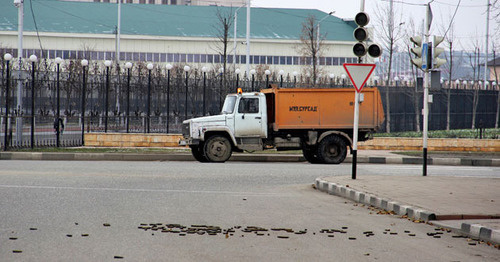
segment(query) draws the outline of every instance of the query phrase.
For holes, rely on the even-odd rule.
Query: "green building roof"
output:
[[[236,7],[196,6],[164,5],[134,4],[122,4],[121,15],[121,34],[136,35],[195,37],[216,37],[218,23],[217,12],[234,14]],[[113,34],[117,23],[117,4],[86,2],[72,2],[52,0],[25,0],[24,9],[24,31],[35,31],[34,16],[39,32],[107,34]],[[251,39],[300,39],[302,24],[309,15],[314,15],[318,20],[328,15],[322,11],[311,9],[251,8]],[[322,34],[326,34],[326,40],[349,41],[354,41],[352,34],[355,25],[334,16],[330,16],[322,21],[320,30]],[[18,19],[18,11],[11,0],[0,0],[0,31],[17,31]],[[238,10],[238,37],[244,38],[246,33],[246,7]],[[233,28],[230,28],[230,38],[233,34]]]

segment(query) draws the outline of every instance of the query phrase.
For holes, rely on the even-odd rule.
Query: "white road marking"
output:
[[[244,192],[220,191],[214,191],[192,190],[184,190],[162,189],[144,189],[122,188],[97,188],[83,187],[45,186],[14,185],[0,185],[0,188],[7,188],[30,189],[40,189],[63,190],[84,190],[89,191],[93,190],[98,191],[108,191],[141,192],[149,192],[172,193],[190,193],[213,194],[224,194],[228,195],[249,196],[268,196],[273,197],[278,196],[282,197],[285,196],[289,196],[289,194],[273,193]]]

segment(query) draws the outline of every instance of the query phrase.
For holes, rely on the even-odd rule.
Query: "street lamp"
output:
[[[38,60],[36,55],[31,55],[29,58],[32,63],[32,77],[31,96],[31,100],[32,98],[31,105],[31,147],[33,150],[34,146],[34,142],[35,114],[35,64]]]
[[[239,85],[239,76],[240,72],[241,72],[239,68],[238,67],[235,71],[236,77],[236,92],[238,91]]]
[[[345,83],[346,75],[345,74],[341,74],[342,84],[345,88]]]
[[[131,62],[127,62],[125,63],[125,67],[127,70],[127,93],[126,100],[127,98],[126,116],[126,132],[129,133],[129,129],[130,105],[130,70],[132,67],[133,66]]]
[[[6,91],[5,100],[6,100],[5,107],[5,116],[4,145],[4,151],[8,151],[8,134],[9,114],[9,98],[10,78],[10,70],[9,65],[10,67],[10,62],[13,58],[11,54],[7,52],[4,56],[4,60],[6,61]]]
[[[82,94],[82,107],[81,111],[82,131],[82,145],[84,145],[84,140],[85,120],[85,110],[86,90],[86,68],[88,65],[88,60],[84,59],[80,61],[81,62],[83,74]]]
[[[284,71],[283,70],[279,70],[278,75],[279,73],[280,79],[280,87],[284,86],[283,85],[283,77]]]
[[[252,77],[251,87],[251,91],[254,91],[254,84],[256,71],[255,69],[251,69],[250,72],[250,73]]]
[[[266,80],[266,87],[264,88],[268,88],[269,86],[269,76],[271,73],[271,71],[269,70],[265,70]]]
[[[203,66],[201,70],[202,70],[203,74],[203,116],[207,115],[206,114],[206,73],[208,69],[207,67]]]
[[[457,87],[459,87],[460,81],[458,78],[455,82],[455,85],[456,89],[460,89]]]
[[[109,78],[109,73],[110,67],[112,63],[110,60],[106,60],[104,63],[104,64],[106,67],[106,80],[105,107],[105,133],[107,133],[108,125],[108,120],[109,102],[109,91],[110,87]]]
[[[294,87],[296,87],[298,72],[297,71],[293,71],[293,73],[292,73],[294,77]]]
[[[330,73],[329,75],[330,81],[330,86],[333,87],[333,82],[335,75],[334,73]]]
[[[57,66],[57,70],[56,95],[56,118],[54,122],[54,127],[56,130],[56,147],[60,147],[60,64],[64,61],[59,57],[55,57],[55,62]]]
[[[147,65],[148,73],[148,88],[147,107],[146,126],[146,133],[150,133],[150,127],[151,109],[151,72],[153,68],[154,67],[152,63],[148,63]]]
[[[317,42],[316,51],[317,49],[316,56],[316,63],[319,68],[319,55],[318,51],[320,47],[320,26],[321,22],[327,18],[334,13],[336,12],[334,11],[330,12],[328,14],[318,21],[317,26]]]
[[[184,65],[185,77],[185,119],[187,119],[188,111],[188,73],[190,69],[190,67],[186,65],[185,67]]]
[[[167,72],[167,121],[167,133],[169,133],[169,126],[170,108],[170,72],[173,67],[171,64],[167,64],[166,66]]]

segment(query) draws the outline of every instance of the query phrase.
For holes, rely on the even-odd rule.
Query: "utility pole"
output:
[[[484,89],[486,90],[489,77],[488,76],[488,65],[487,67],[488,59],[488,49],[489,31],[489,24],[490,6],[490,0],[487,0],[487,10],[486,27],[486,31],[485,50],[485,63],[484,82]]]
[[[23,42],[23,25],[24,17],[23,4],[23,0],[14,0],[14,4],[18,9],[18,54],[19,66],[17,86],[17,108],[16,113],[17,111],[16,124],[16,139],[17,145],[21,145],[22,141],[23,131],[22,133],[23,127],[22,110],[23,104],[22,106],[22,101],[23,87],[21,79],[22,66]]]
[[[119,64],[120,60],[120,52],[121,22],[121,1],[123,0],[117,0],[118,4],[118,17],[117,26],[116,31],[117,29],[116,36],[116,46],[115,59],[117,66],[118,70],[120,68]],[[120,77],[118,77],[119,84],[118,84],[116,92],[117,92],[116,99],[116,107],[118,112],[120,112],[120,90],[121,84]],[[118,72],[119,76],[120,72]]]
[[[246,75],[247,79],[249,79],[250,63],[249,64],[250,56],[250,10],[251,0],[247,0],[247,11],[246,20],[247,18],[246,25]]]

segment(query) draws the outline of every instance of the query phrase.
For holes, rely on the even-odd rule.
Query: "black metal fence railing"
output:
[[[269,84],[292,88],[310,86],[311,78],[257,74],[249,80],[242,80],[231,74],[204,73],[194,70],[188,74],[187,81],[185,72],[178,68],[164,72],[154,69],[151,74],[146,70],[140,70],[129,77],[127,72],[117,75],[95,69],[75,72],[61,72],[57,82],[57,72],[50,71],[36,71],[33,82],[32,71],[8,71],[4,65],[0,78],[0,145],[4,148],[39,147],[45,146],[50,147],[57,146],[57,131],[59,127],[59,146],[78,146],[83,144],[83,134],[89,132],[175,133],[181,133],[181,124],[183,120],[194,117],[218,114],[226,94],[236,92],[236,85],[246,91],[256,91],[264,88]],[[430,105],[429,130],[471,128],[472,126],[493,127],[498,124],[498,87],[490,84],[489,90],[482,90],[477,85],[456,82],[449,85],[443,85],[439,90],[431,90],[435,101]],[[407,83],[395,85],[384,85],[380,82],[380,89],[387,121],[389,125],[384,124],[379,131],[415,131],[422,128],[422,91]],[[341,87],[351,88],[345,78],[319,78],[317,86],[322,88]],[[59,85],[59,104],[57,97]],[[390,115],[387,111],[388,104],[390,109]],[[58,111],[60,120],[57,120]]]

